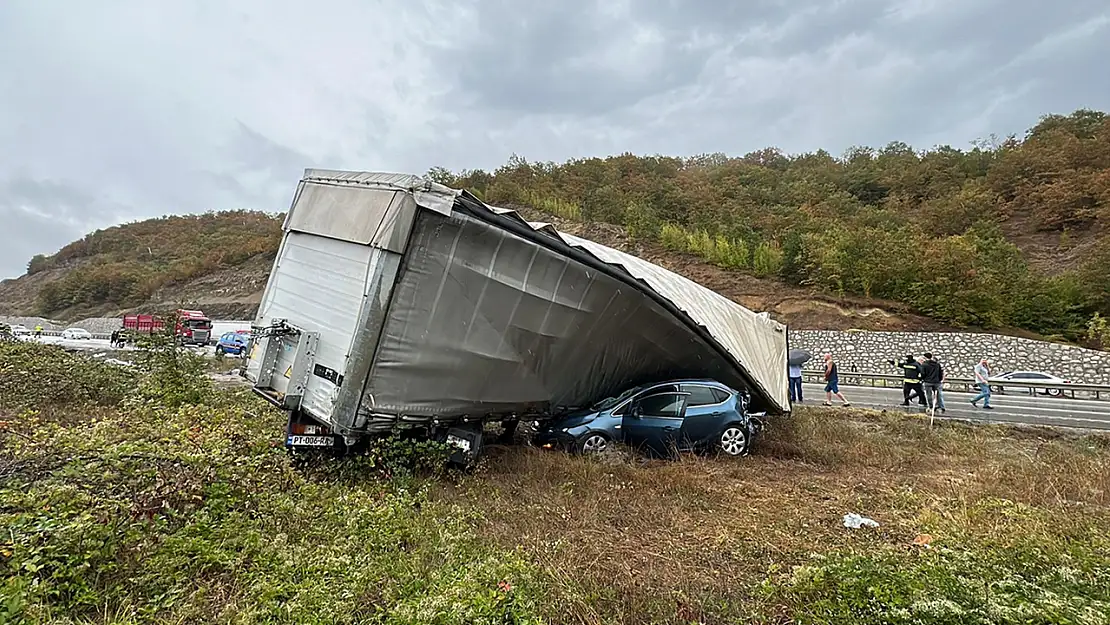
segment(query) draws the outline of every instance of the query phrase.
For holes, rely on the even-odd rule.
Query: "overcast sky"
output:
[[[946,143],[965,148],[973,138],[1023,132],[1043,113],[1110,107],[1110,4],[1103,0],[589,0],[535,1],[301,0],[0,0],[0,278],[20,275],[31,255],[50,252],[93,229],[148,216],[240,207],[283,212],[305,166],[422,173],[430,167],[495,168],[514,152],[535,161],[626,152],[686,155],[719,151],[737,155],[771,145],[792,153],[902,140],[920,148]]]

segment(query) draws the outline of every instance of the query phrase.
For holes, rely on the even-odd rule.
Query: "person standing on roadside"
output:
[[[903,393],[904,397],[903,406],[909,406],[912,399],[917,398],[921,406],[925,406],[925,399],[923,389],[921,383],[922,371],[921,366],[914,358],[912,354],[907,354],[904,361],[900,365],[903,372]]]
[[[981,392],[969,402],[977,408],[980,400],[984,402],[983,408],[988,409],[993,409],[990,403],[991,393],[989,382],[990,371],[988,359],[984,358],[974,367],[974,373],[975,381]]]
[[[788,367],[790,402],[803,403],[802,384],[802,366],[799,364],[790,364]]]
[[[839,379],[837,366],[830,353],[824,354],[824,378],[826,382],[825,390],[826,398],[824,405],[828,406],[832,406],[832,398],[834,395],[841,400],[843,407],[851,406],[839,390]]]
[[[943,414],[945,411],[942,394],[942,388],[944,377],[944,373],[943,368],[930,352],[924,353],[924,361],[921,366],[922,374],[922,385],[927,401],[928,407],[934,410],[939,409]]]

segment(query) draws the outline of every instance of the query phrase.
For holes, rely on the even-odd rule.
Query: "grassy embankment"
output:
[[[599,462],[525,449],[495,448],[473,476],[410,468],[435,454],[392,441],[365,458],[295,464],[278,445],[282,416],[241,392],[211,390],[194,358],[154,354],[141,375],[41,346],[2,343],[0,352],[0,557],[0,622],[473,623],[693,623],[774,622],[1107,623],[1110,615],[1110,444],[1104,437],[945,424],[932,428],[900,415],[805,411],[777,425],[754,456],[738,461],[686,457],[673,463],[627,459]],[[848,511],[878,519],[880,529],[847,530],[839,522]]]

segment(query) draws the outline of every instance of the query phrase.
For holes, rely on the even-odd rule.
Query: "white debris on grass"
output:
[[[879,528],[879,523],[878,522],[855,513],[850,513],[843,516],[843,523],[844,527],[852,529],[859,529],[863,527]]]

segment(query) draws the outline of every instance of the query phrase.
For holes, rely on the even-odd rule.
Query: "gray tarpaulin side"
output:
[[[486,222],[456,212],[449,218],[423,211],[418,216],[359,412],[363,415],[456,416],[581,406],[640,382],[679,377],[712,377],[737,388],[747,388],[749,377],[721,358],[715,347],[687,327],[682,320],[636,288],[608,274]]]
[[[548,223],[528,223],[515,211],[469,202],[497,215],[515,220],[581,250],[607,264],[618,268],[660,295],[689,317],[693,323],[705,329],[745,373],[757,392],[764,397],[772,410],[788,411],[790,407],[787,376],[787,339],[786,326],[772,319],[765,313],[756,313],[698,283],[637,257],[591,241],[560,232]]]

